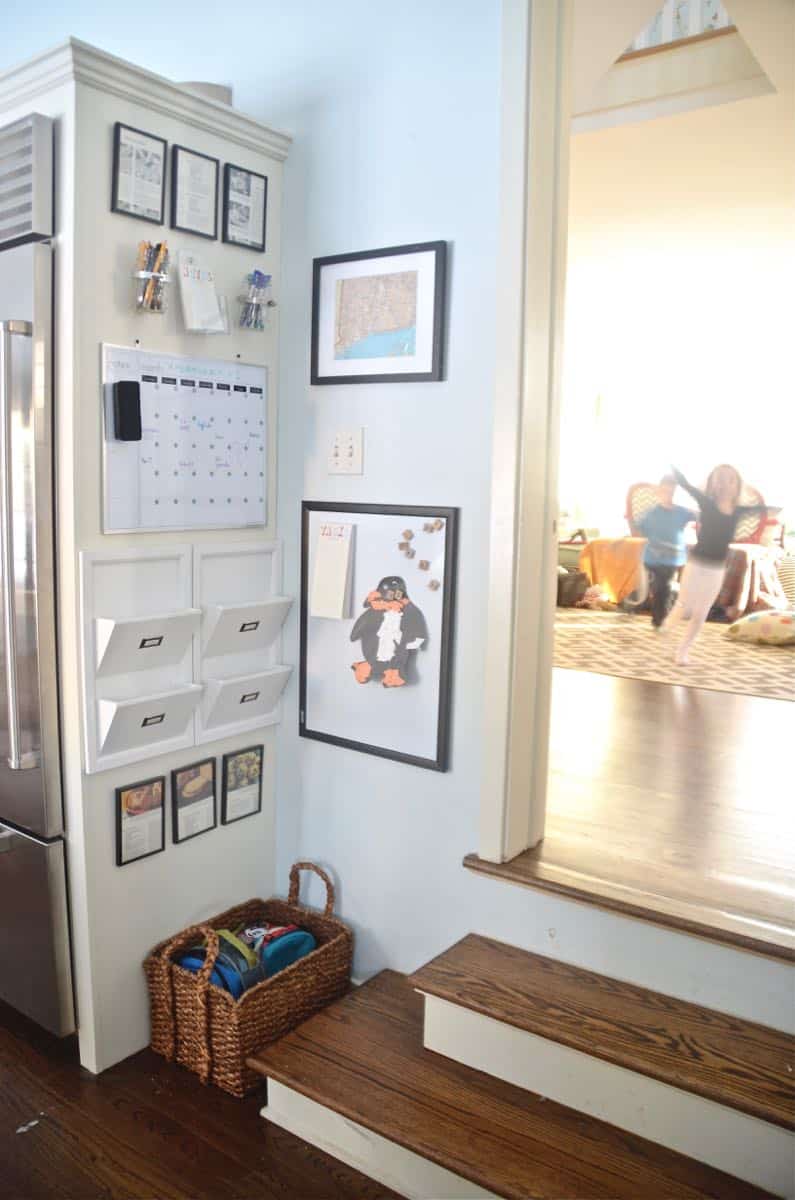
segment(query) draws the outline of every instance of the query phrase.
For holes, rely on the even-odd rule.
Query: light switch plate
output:
[[[334,437],[329,456],[328,467],[328,474],[363,475],[363,437],[364,431],[361,427],[353,430],[337,432]]]

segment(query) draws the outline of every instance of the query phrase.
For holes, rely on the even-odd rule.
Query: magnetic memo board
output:
[[[188,357],[104,344],[101,349],[104,407],[103,475],[104,503],[103,532],[203,529],[265,525],[267,521],[267,368],[238,362]],[[121,442],[114,437],[112,383],[131,379],[140,382],[142,440]]]

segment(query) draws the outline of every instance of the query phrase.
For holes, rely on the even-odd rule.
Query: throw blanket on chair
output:
[[[585,546],[580,556],[580,570],[587,573],[592,584],[598,584],[612,602],[619,603],[637,589],[640,583],[642,558],[646,538],[626,537],[616,539],[596,538]]]

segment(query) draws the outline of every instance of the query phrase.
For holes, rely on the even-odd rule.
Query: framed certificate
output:
[[[165,847],[165,776],[158,776],[144,781],[117,788],[115,792],[116,818],[116,866],[122,866],[161,852]]]
[[[224,169],[222,241],[256,251],[264,252],[266,235],[267,177],[226,162]]]
[[[172,771],[172,836],[175,843],[183,842],[215,828],[217,824],[216,793],[216,758],[209,758]]]
[[[260,745],[224,755],[222,773],[223,780],[222,795],[222,824],[228,824],[255,814],[261,811],[264,747]]]
[[[178,145],[173,145],[171,171],[171,228],[213,240],[217,238],[217,197],[219,162],[214,158]]]
[[[165,140],[116,121],[114,130],[111,211],[161,225],[164,220],[164,204],[167,144]]]

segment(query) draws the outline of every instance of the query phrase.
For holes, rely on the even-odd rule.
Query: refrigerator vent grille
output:
[[[0,249],[28,241],[41,240],[52,235],[53,153],[52,121],[36,113],[0,130]]]

